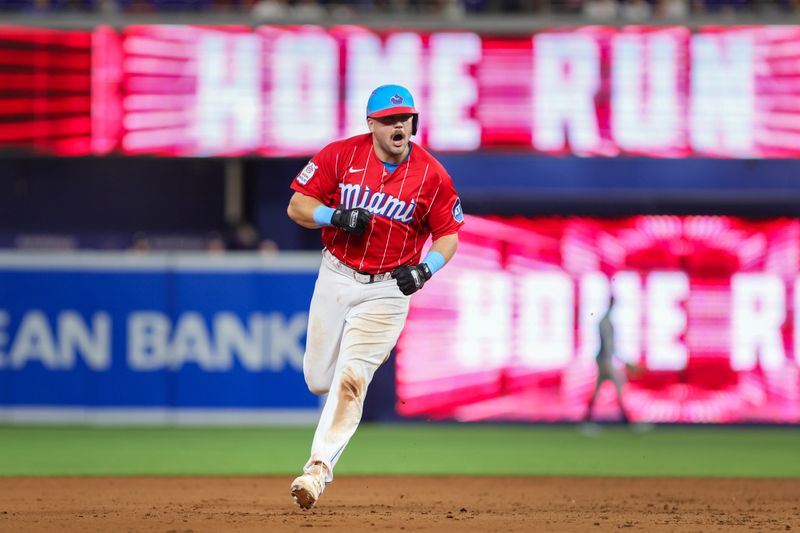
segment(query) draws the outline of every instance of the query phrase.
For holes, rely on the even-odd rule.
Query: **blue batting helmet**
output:
[[[371,94],[367,104],[367,117],[377,118],[394,115],[405,114],[410,114],[414,115],[413,121],[412,134],[416,134],[418,121],[418,111],[415,109],[413,97],[408,89],[399,85],[390,85],[381,86],[375,89]]]

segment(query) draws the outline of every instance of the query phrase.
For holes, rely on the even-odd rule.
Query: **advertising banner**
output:
[[[611,314],[613,365],[624,378],[622,397],[628,416],[639,421],[706,423],[800,423],[800,292],[800,221],[786,219],[751,221],[729,217],[687,216],[639,216],[621,219],[561,218],[482,218],[468,217],[455,259],[413,299],[407,325],[398,343],[396,365],[398,413],[409,416],[466,421],[489,420],[570,421],[583,420],[601,368],[595,361],[600,347],[599,325],[613,294],[615,303]],[[598,419],[616,420],[622,415],[613,381],[602,383],[593,409]]]
[[[170,412],[196,415],[199,419],[241,422],[253,419],[290,422],[311,420],[318,410],[318,399],[306,390],[302,370],[308,307],[320,257],[265,259],[257,257],[215,260],[200,256],[169,256],[141,257],[120,255],[82,254],[74,256],[22,256],[8,254],[0,257],[0,415],[49,412],[56,421],[60,413],[113,412],[121,421],[130,420],[133,412],[155,422]]]
[[[410,88],[421,112],[419,142],[437,152],[467,152],[484,149],[589,156],[643,155],[657,157],[794,157],[800,154],[800,26],[700,27],[583,27],[548,30],[518,36],[481,34],[465,31],[374,31],[363,27],[261,26],[256,28],[171,25],[134,25],[119,30],[102,26],[89,33],[0,26],[0,146],[15,146],[64,155],[155,154],[167,156],[302,155],[314,153],[331,140],[366,132],[365,107],[371,90],[382,83],[400,83]]]

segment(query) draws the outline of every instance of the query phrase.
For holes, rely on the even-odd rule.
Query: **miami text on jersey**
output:
[[[413,199],[408,205],[405,201],[400,200],[392,195],[381,192],[373,192],[367,185],[362,192],[360,184],[344,184],[340,183],[339,187],[341,190],[341,203],[345,208],[350,209],[357,207],[365,208],[373,214],[383,216],[395,220],[407,223],[413,219],[412,215],[416,207],[416,203]]]

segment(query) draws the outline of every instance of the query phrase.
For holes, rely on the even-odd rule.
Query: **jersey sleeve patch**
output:
[[[309,180],[313,177],[318,167],[314,162],[309,161],[305,167],[298,175],[296,179],[300,184],[305,185],[307,184]]]
[[[452,215],[455,221],[459,223],[462,223],[464,219],[463,215],[463,211],[461,203],[460,198],[456,198],[456,199],[452,208]]]

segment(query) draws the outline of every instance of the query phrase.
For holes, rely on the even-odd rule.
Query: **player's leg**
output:
[[[349,280],[340,273],[332,269],[327,261],[323,259],[310,305],[306,341],[306,348],[303,360],[303,370],[306,383],[310,391],[317,395],[325,394],[329,391],[333,378],[349,302],[348,292],[354,280]]]
[[[339,356],[330,393],[326,401],[315,435],[312,447],[312,455],[307,466],[319,462],[325,465],[327,472],[327,483],[333,480],[333,468],[360,422],[364,399],[375,371],[384,362],[395,345],[405,324],[410,298],[399,293],[394,279],[366,286],[368,295],[348,313]]]
[[[613,382],[615,386],[617,401],[621,411],[622,421],[626,424],[630,422],[623,398],[623,391],[625,379],[621,371],[617,369],[614,369],[611,374],[610,378]]]
[[[592,394],[588,403],[584,417],[584,422],[588,422],[591,421],[593,408],[595,402],[599,391],[602,384],[605,379],[602,375],[598,369],[598,375],[595,381],[595,386]]]
[[[306,345],[306,349],[303,360],[303,368],[305,380],[310,391],[318,395],[326,394],[330,390],[340,350],[340,345],[348,309],[361,288],[354,280],[333,269],[324,257],[310,305]],[[305,466],[301,475],[294,479],[291,485],[291,493],[298,505],[306,509],[312,507],[324,489],[327,475],[325,464],[309,460]]]

